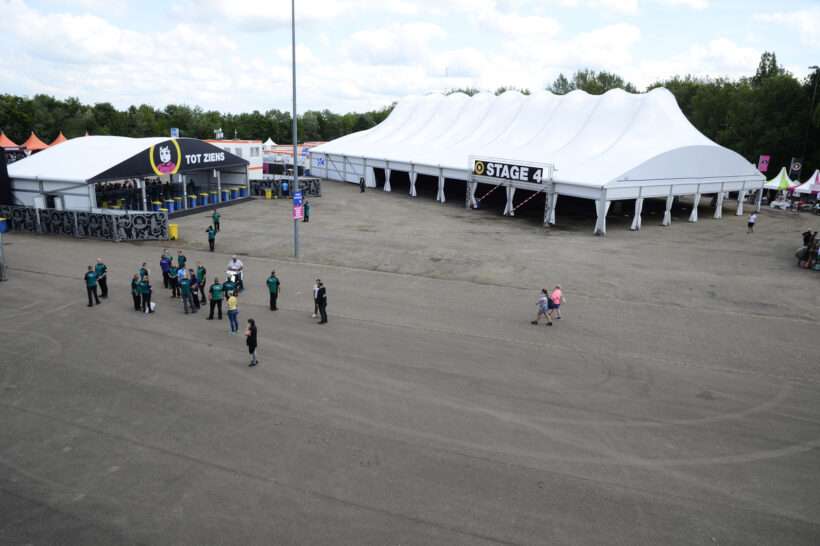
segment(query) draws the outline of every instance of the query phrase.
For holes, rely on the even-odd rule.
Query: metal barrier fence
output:
[[[19,231],[36,233],[65,235],[77,237],[120,241],[141,240],[168,240],[168,214],[163,212],[139,212],[123,214],[94,213],[90,212],[49,209],[37,209],[32,207],[0,206],[0,216],[8,219],[10,231]]]
[[[282,197],[282,189],[281,185],[284,180],[290,185],[292,184],[292,177],[284,177],[280,179],[251,180],[252,194],[258,196],[264,195],[264,189],[271,189],[274,195]],[[299,187],[305,197],[321,197],[321,182],[320,178],[310,177],[308,178],[299,178]],[[288,192],[292,195],[292,191]]]

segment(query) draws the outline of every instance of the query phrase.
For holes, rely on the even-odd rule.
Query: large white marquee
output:
[[[484,93],[469,97],[463,94],[414,96],[400,101],[388,117],[376,127],[331,141],[311,150],[313,171],[330,179],[358,182],[362,176],[374,187],[373,168],[385,169],[385,190],[390,192],[390,171],[407,171],[411,177],[410,194],[414,196],[417,174],[436,176],[439,180],[438,201],[446,199],[445,182],[461,181],[467,184],[466,203],[472,204],[477,184],[488,181],[475,178],[470,161],[472,157],[496,158],[507,163],[547,164],[550,178],[540,185],[506,182],[509,214],[514,211],[515,188],[542,191],[548,194],[544,223],[554,223],[558,194],[597,200],[598,218],[595,232],[606,233],[605,217],[611,200],[637,199],[634,229],[639,229],[642,198],[666,197],[668,204],[664,222],[668,224],[673,197],[692,194],[698,202],[702,194],[717,194],[720,206],[726,192],[740,192],[741,202],[747,191],[760,190],[766,180],[752,164],[740,155],[709,140],[686,119],[669,90],[659,88],[644,94],[631,94],[617,89],[596,97],[579,90],[561,96],[542,91],[527,96],[513,90],[498,96]]]

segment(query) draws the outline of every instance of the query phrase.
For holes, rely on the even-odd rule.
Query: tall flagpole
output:
[[[292,73],[293,87],[292,91],[293,99],[292,124],[293,148],[293,173],[291,195],[298,191],[299,186],[298,167],[298,147],[297,124],[296,85],[296,61],[295,38],[295,0],[291,0],[292,8]],[[294,257],[299,258],[299,223],[297,219],[293,217],[294,251]]]

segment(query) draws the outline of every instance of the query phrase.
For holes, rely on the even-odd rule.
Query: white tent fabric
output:
[[[270,137],[263,143],[263,146],[269,148],[277,145],[276,144]]]
[[[392,170],[408,170],[412,162],[420,174],[436,176],[445,168],[447,179],[469,180],[469,156],[480,156],[551,164],[555,166],[554,180],[560,193],[596,199],[627,199],[667,195],[671,185],[674,195],[693,194],[700,183],[702,193],[759,188],[764,179],[754,166],[738,154],[716,144],[703,135],[686,119],[669,90],[659,88],[644,94],[632,94],[615,89],[597,97],[578,90],[562,96],[541,91],[527,96],[513,90],[499,96],[483,93],[470,97],[463,94],[415,96],[400,101],[388,117],[374,128],[346,136],[313,148],[312,154],[330,158],[326,165],[331,165],[333,158],[366,158],[370,167],[383,168],[389,160]],[[328,168],[324,174],[330,178],[339,177]]]
[[[820,170],[816,170],[807,181],[795,188],[794,193],[797,194],[809,194],[817,192],[820,192]]]
[[[10,179],[20,179],[83,183],[154,145],[169,139],[166,137],[134,138],[111,136],[87,136],[70,139],[58,146],[48,148],[23,160],[8,165],[8,171]]]
[[[780,187],[781,183],[785,180],[789,188],[795,188],[800,184],[789,179],[787,172],[786,167],[782,167],[778,175],[764,184],[763,188],[767,190],[776,190],[781,189]]]

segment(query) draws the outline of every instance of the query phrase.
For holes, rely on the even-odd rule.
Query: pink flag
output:
[[[758,170],[762,173],[768,172],[767,171],[769,166],[770,156],[771,155],[762,155],[759,157]]]

